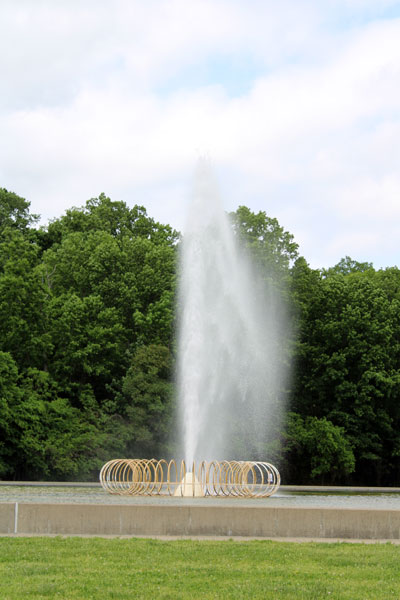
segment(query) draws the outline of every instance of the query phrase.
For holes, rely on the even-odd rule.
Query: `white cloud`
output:
[[[382,179],[374,178],[368,175],[358,180],[354,179],[349,186],[344,189],[337,200],[337,205],[341,210],[342,218],[346,217],[357,218],[363,221],[371,221],[374,225],[391,220],[398,224],[400,230],[400,175],[396,173],[391,173],[384,176]]]
[[[150,0],[146,3],[121,0],[111,4],[102,2],[32,3],[27,1],[3,3],[0,30],[0,77],[9,84],[0,101],[0,183],[31,199],[33,210],[51,218],[103,190],[112,197],[146,205],[151,215],[181,228],[188,178],[198,151],[210,153],[220,174],[227,209],[243,203],[277,217],[301,242],[301,252],[316,266],[330,266],[353,248],[373,249],[373,256],[362,259],[400,263],[393,220],[399,217],[398,141],[400,132],[400,19],[369,19],[345,30],[329,30],[328,23],[334,8],[330,2],[326,13],[314,2],[244,2],[236,0]],[[233,64],[243,56],[250,56],[260,66],[247,92],[233,98],[224,84],[223,73],[219,84],[194,86],[178,75],[222,57]],[[357,11],[357,3],[341,1],[342,10]]]

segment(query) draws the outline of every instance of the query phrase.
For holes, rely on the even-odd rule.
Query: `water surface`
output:
[[[294,493],[278,491],[275,495],[268,498],[252,499],[210,497],[202,498],[177,498],[165,496],[123,496],[110,494],[97,485],[61,486],[54,485],[0,485],[0,502],[47,503],[78,503],[140,505],[161,505],[230,506],[258,506],[320,508],[348,508],[355,509],[400,510],[400,493],[380,493],[356,494],[334,493]]]

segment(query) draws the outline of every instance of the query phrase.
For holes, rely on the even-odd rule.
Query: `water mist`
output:
[[[193,199],[182,243],[178,310],[179,314],[178,384],[182,434],[182,461],[144,458],[112,459],[102,466],[99,477],[103,489],[112,494],[148,495],[267,498],[279,490],[280,476],[278,469],[268,461],[275,460],[283,406],[285,379],[285,315],[278,295],[283,283],[275,281],[263,265],[257,273],[245,251],[238,243],[229,220],[223,209],[215,179],[207,161],[201,160],[198,165],[193,188]]]
[[[283,392],[286,375],[284,355],[285,316],[270,274],[256,272],[244,250],[235,238],[229,218],[224,212],[216,181],[208,161],[200,160],[197,168],[193,189],[193,197],[183,237],[180,260],[178,379],[179,408],[182,420],[183,455],[188,465],[194,461],[217,459],[261,460],[269,458],[271,446],[278,437],[283,409]]]

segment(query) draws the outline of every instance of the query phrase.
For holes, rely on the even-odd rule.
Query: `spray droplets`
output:
[[[279,424],[282,411],[280,393],[283,375],[280,346],[283,318],[279,316],[278,304],[270,290],[265,289],[261,279],[255,276],[247,257],[238,247],[227,216],[223,209],[216,181],[208,160],[200,159],[195,177],[193,199],[182,244],[179,305],[179,350],[178,373],[179,400],[182,417],[184,456],[187,461],[230,458],[240,455],[250,459],[262,459],[268,439]]]

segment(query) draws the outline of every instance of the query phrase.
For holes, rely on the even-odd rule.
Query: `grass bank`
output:
[[[283,599],[300,599],[309,600],[322,598],[354,600],[400,598],[400,547],[389,544],[305,543],[262,541],[194,541],[190,540],[166,541],[143,539],[61,538],[6,538],[0,538],[0,596],[1,600],[44,599],[53,598],[71,600],[144,598],[179,599],[193,598],[210,599],[220,598]]]

